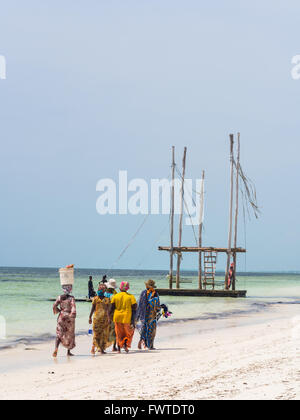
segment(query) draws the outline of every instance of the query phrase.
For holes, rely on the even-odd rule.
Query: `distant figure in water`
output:
[[[227,288],[229,289],[231,286],[234,274],[234,263],[231,263],[230,266],[228,276],[228,284]]]
[[[96,295],[93,284],[92,277],[93,276],[89,276],[88,287],[88,298],[90,299],[95,297]]]
[[[72,291],[72,285],[66,285],[62,287],[64,293],[58,297],[56,301],[53,306],[53,311],[54,315],[59,314],[57,322],[56,337],[55,350],[52,357],[57,357],[58,349],[61,343],[67,350],[67,356],[73,356],[71,350],[75,348],[75,330],[76,308],[75,298],[70,294]]]
[[[154,342],[156,334],[157,322],[157,318],[161,308],[159,295],[155,289],[156,288],[155,281],[150,279],[145,284],[146,288],[141,294],[139,301],[137,313],[137,321],[141,321],[140,334],[140,339],[137,347],[141,350],[142,346],[151,350],[155,350],[154,346]]]
[[[104,275],[102,279],[101,283],[104,284],[108,282],[107,277],[107,275]]]

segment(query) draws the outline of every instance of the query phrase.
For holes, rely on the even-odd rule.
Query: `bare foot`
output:
[[[126,344],[124,347],[125,352],[128,353],[129,353],[129,350]]]
[[[57,357],[58,350],[56,349],[53,354],[52,357],[55,358]]]
[[[103,350],[101,350],[101,354],[105,354],[107,353]]]
[[[92,346],[91,353],[93,355],[95,355],[95,348],[96,347]]]
[[[138,345],[138,349],[141,350],[142,348],[142,340],[139,340]]]
[[[117,352],[119,350],[115,347],[114,346],[112,351],[114,352]]]

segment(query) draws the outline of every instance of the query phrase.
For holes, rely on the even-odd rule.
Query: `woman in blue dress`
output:
[[[141,349],[142,345],[150,350],[154,350],[154,341],[156,334],[157,322],[157,318],[161,308],[159,296],[155,289],[156,287],[154,280],[149,280],[145,283],[146,289],[141,294],[138,307],[136,321],[141,323],[138,327],[140,334],[140,339],[138,344],[138,348]]]

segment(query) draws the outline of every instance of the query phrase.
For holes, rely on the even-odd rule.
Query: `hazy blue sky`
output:
[[[96,212],[96,180],[105,177],[117,178],[120,169],[129,171],[129,177],[157,178],[169,175],[171,145],[176,145],[179,164],[184,146],[188,146],[187,177],[199,177],[203,168],[207,171],[204,244],[226,246],[227,232],[229,179],[228,136],[230,132],[241,132],[243,168],[256,184],[262,212],[260,219],[247,224],[247,265],[241,257],[240,270],[300,270],[299,249],[299,174],[300,82],[291,78],[291,57],[300,53],[299,23],[300,7],[299,1],[199,1],[153,0],[25,1],[2,1],[0,5],[0,53],[7,59],[7,80],[0,80],[0,182],[1,204],[0,235],[1,246],[0,266],[60,266],[71,262],[81,267],[110,267],[142,220],[143,216],[99,216]],[[157,251],[153,244],[168,221],[168,216],[151,216],[136,241],[119,263],[116,268],[168,268],[168,255]],[[185,256],[183,268],[196,268],[196,256]],[[185,244],[194,244],[191,228],[185,228],[183,240]],[[245,246],[242,222],[238,245]],[[167,229],[160,240],[163,245],[168,243]]]

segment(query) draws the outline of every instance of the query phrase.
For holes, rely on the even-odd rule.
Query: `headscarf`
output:
[[[123,281],[122,281],[120,285],[120,288],[121,292],[126,292],[130,287],[129,282]]]
[[[99,284],[98,291],[97,290],[97,295],[100,297],[104,297],[104,294],[106,289],[106,285],[104,284]]]
[[[151,294],[152,297],[154,297],[156,292],[155,289],[156,288],[155,281],[151,279],[150,279],[146,282],[145,283],[147,291],[147,296],[149,296]]]
[[[153,297],[154,297],[156,293],[155,289],[152,287],[148,287],[147,290],[147,297],[150,293],[152,296]]]
[[[63,285],[62,288],[63,291],[66,296],[70,295],[71,291],[72,293],[73,286],[71,285]]]

